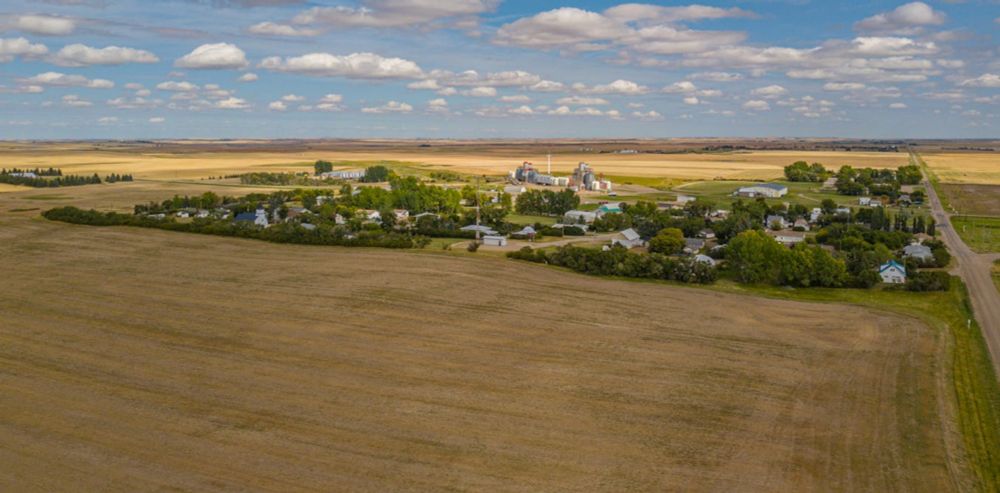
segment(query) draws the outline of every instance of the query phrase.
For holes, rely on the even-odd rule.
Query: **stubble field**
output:
[[[665,286],[603,280],[501,260],[383,251],[303,247],[126,228],[93,228],[49,223],[25,213],[5,213],[0,224],[0,254],[5,260],[5,282],[0,284],[0,489],[132,491],[138,489],[224,490],[500,490],[523,491],[725,490],[730,491],[874,490],[947,491],[969,486],[956,462],[947,387],[943,386],[941,337],[916,320],[856,308],[777,301]],[[14,207],[7,194],[0,201],[4,211]]]
[[[369,491],[468,490],[548,491],[701,490],[754,491],[847,490],[962,491],[971,487],[956,423],[946,336],[914,319],[844,305],[795,303],[666,286],[599,279],[488,257],[283,245],[140,229],[69,226],[41,220],[38,212],[61,204],[126,212],[136,203],[210,191],[230,196],[272,189],[229,185],[199,178],[257,170],[306,170],[314,159],[397,160],[434,169],[500,173],[523,160],[544,161],[538,145],[437,150],[304,150],[186,149],[183,144],[158,152],[65,144],[1,149],[7,167],[61,166],[66,173],[134,173],[140,182],[0,192],[0,256],[5,262],[0,309],[0,490],[354,490]],[[554,167],[565,171],[583,159],[614,174],[682,178],[778,176],[782,166],[797,159],[864,166],[899,166],[897,154],[815,153],[784,151],[727,154],[609,155],[558,149]]]

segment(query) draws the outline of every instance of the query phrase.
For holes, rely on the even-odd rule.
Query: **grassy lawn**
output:
[[[997,260],[994,264],[991,273],[998,290],[1000,290],[1000,260]]]
[[[666,191],[684,182],[674,178],[652,177],[623,176],[611,175],[605,175],[605,178],[610,180],[616,185],[638,185]]]
[[[550,216],[532,215],[510,214],[505,218],[509,222],[520,225],[532,225],[536,223],[540,223],[543,225],[550,225],[558,223],[559,218]]]
[[[951,220],[956,231],[962,238],[965,243],[973,250],[979,253],[995,253],[1000,252],[1000,217],[954,216]]]
[[[469,241],[468,239],[458,238],[431,238],[430,243],[424,248],[427,250],[443,250],[447,246],[452,245],[456,243]]]

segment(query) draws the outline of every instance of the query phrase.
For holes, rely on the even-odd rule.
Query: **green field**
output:
[[[558,222],[559,218],[551,216],[533,215],[510,214],[506,216],[506,220],[511,223],[521,225],[532,225],[536,223],[540,223],[543,225],[552,225]]]
[[[1000,217],[958,216],[954,216],[951,220],[953,227],[971,249],[979,253],[1000,253]]]

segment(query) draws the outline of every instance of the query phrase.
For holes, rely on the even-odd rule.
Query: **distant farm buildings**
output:
[[[762,183],[739,188],[734,194],[740,197],[756,198],[757,197],[774,198],[779,198],[788,194],[788,188],[784,185],[773,183]]]
[[[338,171],[332,171],[321,173],[319,176],[324,179],[354,180],[359,180],[365,177],[366,171],[364,170],[342,170]]]
[[[558,177],[548,173],[544,174],[537,170],[531,162],[525,162],[520,166],[510,173],[510,178],[518,183],[523,183],[547,186],[553,186],[568,187],[577,190],[612,192],[612,182],[597,175],[587,163],[581,162],[570,177]]]

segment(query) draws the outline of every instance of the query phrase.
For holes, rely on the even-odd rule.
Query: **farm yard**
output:
[[[956,447],[949,388],[943,384],[942,334],[911,317],[836,305],[799,303],[586,277],[502,260],[283,245],[128,228],[93,228],[38,221],[15,214],[0,229],[0,254],[8,261],[0,301],[5,317],[0,343],[3,421],[0,425],[0,487],[17,491],[29,477],[44,489],[317,489],[334,483],[348,489],[583,489],[613,491],[641,489],[809,490],[834,485],[839,489],[967,490],[971,482],[947,450]]]

